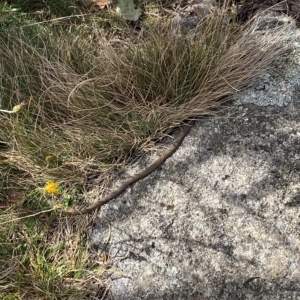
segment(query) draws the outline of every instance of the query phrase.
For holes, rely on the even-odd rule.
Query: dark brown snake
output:
[[[77,210],[67,211],[62,211],[62,215],[80,215],[84,214],[91,213],[118,196],[124,191],[132,184],[146,177],[164,163],[166,159],[170,157],[178,148],[190,130],[194,126],[195,121],[191,121],[183,127],[182,131],[170,148],[163,153],[156,161],[147,168],[141,172],[134,175],[126,180],[116,189],[94,204],[85,208]]]

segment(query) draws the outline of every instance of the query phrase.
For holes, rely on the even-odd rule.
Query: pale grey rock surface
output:
[[[282,107],[288,105],[292,100],[294,88],[300,83],[300,30],[296,29],[291,26],[291,32],[288,34],[291,42],[291,47],[286,56],[281,58],[274,64],[272,69],[258,77],[252,85],[239,93],[237,95],[235,99],[235,104],[253,103],[260,106],[275,105]],[[267,12],[260,23],[260,30],[262,30],[275,27],[289,22],[289,18],[282,16],[278,17],[278,15],[273,12]]]
[[[120,300],[155,299],[169,300],[174,299],[208,300],[261,299],[265,300],[300,299],[300,90],[299,81],[300,75],[299,54],[297,54],[296,63],[285,64],[257,80],[236,99],[235,104],[214,118],[198,121],[175,154],[150,176],[138,182],[121,195],[102,208],[91,237],[93,243],[100,253],[104,253],[114,261],[110,278],[110,299]],[[151,155],[128,169],[127,177],[143,169],[157,157]],[[173,142],[170,137],[165,143],[166,147]]]
[[[93,234],[93,242],[109,256],[116,259],[114,269],[119,271],[111,275],[111,292],[115,299],[279,299],[300,299],[300,183],[300,97],[294,94],[294,101],[287,108],[270,107],[260,108],[253,105],[242,106],[229,109],[218,118],[198,122],[180,148],[162,167],[147,178],[137,183],[129,190],[103,208]]]

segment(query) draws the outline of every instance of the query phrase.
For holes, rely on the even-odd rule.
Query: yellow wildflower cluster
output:
[[[46,193],[54,195],[56,195],[60,194],[59,185],[58,183],[54,181],[51,181],[47,183],[44,189],[45,189]]]

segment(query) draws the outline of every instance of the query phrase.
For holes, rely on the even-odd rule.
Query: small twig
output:
[[[9,221],[4,222],[0,223],[0,225],[2,225],[13,222],[32,217],[37,216],[41,214],[46,213],[53,211],[54,211],[60,208],[59,206],[54,206],[53,208],[46,210],[41,211],[34,214],[28,215],[21,217],[9,220]]]
[[[143,171],[134,175],[123,182],[123,184],[103,198],[94,204],[81,210],[63,211],[62,212],[63,215],[81,215],[91,213],[121,194],[124,191],[132,184],[144,178],[150,174],[165,162],[165,160],[171,156],[178,148],[182,142],[185,137],[193,126],[196,121],[191,121],[184,126],[182,132],[178,137],[170,148],[164,153],[151,165]]]

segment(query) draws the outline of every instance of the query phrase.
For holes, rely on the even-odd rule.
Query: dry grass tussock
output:
[[[15,105],[24,101],[28,104],[18,115],[1,113],[0,135],[2,143],[8,147],[2,155],[7,158],[4,162],[24,172],[23,180],[30,180],[22,186],[39,186],[52,179],[63,183],[83,183],[85,177],[91,173],[103,173],[113,166],[123,163],[128,155],[147,148],[150,140],[161,138],[186,118],[197,117],[208,114],[244,86],[265,69],[284,51],[284,42],[287,30],[283,27],[255,34],[256,23],[250,26],[246,32],[240,28],[224,24],[220,16],[201,25],[198,35],[192,36],[177,37],[171,34],[168,25],[162,24],[141,35],[130,44],[125,44],[118,47],[100,35],[83,37],[75,31],[66,35],[64,30],[33,32],[16,31],[1,37],[0,52],[1,76],[1,109],[11,109]]]
[[[84,299],[84,293],[95,292],[104,273],[103,268],[89,262],[86,244],[81,244],[85,239],[70,224],[79,222],[81,228],[87,228],[88,222],[87,218],[60,219],[53,207],[60,204],[66,208],[78,200],[76,190],[85,187],[86,179],[94,173],[105,179],[108,173],[120,167],[134,154],[146,151],[154,144],[150,141],[161,139],[184,120],[212,114],[218,107],[270,66],[287,48],[288,27],[283,26],[263,32],[257,30],[258,19],[244,27],[224,23],[223,16],[219,15],[201,24],[195,35],[176,36],[172,32],[170,24],[162,23],[144,30],[130,40],[113,42],[95,26],[66,28],[57,24],[35,25],[0,32],[0,109],[9,111],[20,102],[27,103],[18,113],[0,112],[0,188],[3,198],[0,202],[1,223],[0,228],[0,275],[0,296],[16,294],[24,299],[39,299],[44,296],[54,300],[57,295],[68,295],[69,299]],[[39,190],[49,181],[59,182],[60,188],[56,196],[48,197]],[[22,196],[8,202],[11,193],[17,191],[22,192]],[[47,209],[48,214],[25,217]]]

